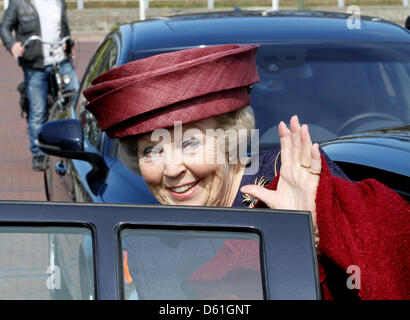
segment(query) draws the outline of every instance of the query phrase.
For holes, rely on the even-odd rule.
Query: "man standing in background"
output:
[[[0,35],[4,45],[7,49],[18,61],[23,70],[26,92],[29,102],[29,116],[28,120],[30,143],[30,148],[33,158],[33,169],[39,171],[43,170],[45,154],[34,144],[42,124],[47,121],[47,99],[50,73],[53,69],[53,62],[60,63],[60,73],[69,75],[71,80],[66,89],[71,90],[78,90],[79,85],[77,77],[65,51],[66,45],[61,47],[50,56],[50,46],[39,41],[33,41],[24,49],[22,43],[32,35],[36,35],[46,42],[54,43],[65,37],[70,35],[66,14],[66,0],[10,0],[9,6],[5,12],[0,27]],[[12,31],[16,31],[13,37]]]

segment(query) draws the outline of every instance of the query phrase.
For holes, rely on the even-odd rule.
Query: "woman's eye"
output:
[[[198,139],[194,138],[189,138],[191,139],[185,140],[182,144],[182,148],[185,149],[189,149],[194,148],[200,145],[200,141]]]
[[[158,156],[162,151],[162,148],[157,146],[147,146],[147,147],[143,149],[143,156],[146,157],[150,157],[150,158]]]

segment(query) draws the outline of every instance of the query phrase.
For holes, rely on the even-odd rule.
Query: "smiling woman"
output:
[[[157,131],[136,136],[125,137],[120,139],[120,151],[121,157],[126,164],[142,175],[152,192],[161,203],[166,204],[220,206],[231,206],[238,191],[241,178],[245,169],[246,161],[241,161],[244,155],[239,155],[239,145],[247,145],[250,140],[254,127],[253,111],[249,106],[236,111],[181,126],[174,126],[173,130]],[[240,131],[245,133],[239,137],[235,133]],[[179,132],[179,137],[175,136]],[[161,142],[157,141],[161,138]]]
[[[182,132],[185,137],[188,132],[196,131],[194,135],[190,135],[185,139],[180,140],[175,137],[175,130],[171,133],[171,141],[164,141],[153,147],[152,134],[144,134],[138,141],[139,159],[140,172],[152,192],[161,203],[166,204],[205,205],[231,206],[237,192],[242,174],[245,166],[236,164],[219,163],[216,155],[223,154],[218,143],[206,134],[206,130],[217,129],[217,123],[211,118],[183,126]]]
[[[279,123],[280,148],[271,151],[247,153],[247,147],[254,132],[254,121],[249,94],[251,87],[259,78],[254,58],[258,46],[221,45],[161,54],[129,63],[104,73],[93,81],[93,86],[85,90],[84,94],[89,102],[86,108],[93,113],[102,129],[112,138],[119,138],[124,162],[140,174],[154,195],[162,204],[237,207],[268,207],[274,209],[311,211],[318,256],[322,293],[324,298],[400,299],[408,297],[410,282],[403,266],[409,264],[408,238],[410,222],[410,206],[397,194],[373,179],[352,184],[343,173],[311,140],[308,126],[300,124],[297,115],[291,118],[289,127],[283,122]],[[217,259],[234,260],[249,273],[251,269],[247,263],[255,257],[239,254],[247,251],[243,243],[234,240],[217,247]],[[361,270],[361,288],[346,286],[346,272],[353,264]],[[222,279],[227,275],[220,270],[200,267],[202,278]],[[138,268],[131,266],[131,276],[138,283]],[[171,245],[177,252],[182,251],[180,242]],[[130,255],[129,261],[141,261]],[[193,254],[197,248],[189,248]]]

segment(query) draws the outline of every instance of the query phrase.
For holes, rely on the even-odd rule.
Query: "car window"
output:
[[[123,277],[124,281],[122,294],[124,299],[169,299],[173,300],[224,299],[263,299],[260,254],[260,239],[258,233],[238,231],[201,230],[131,229],[126,228],[120,232],[123,260]]]
[[[77,116],[83,126],[84,135],[90,146],[100,149],[101,137],[101,131],[95,118],[90,112],[85,109],[85,106],[88,102],[82,93],[86,88],[90,87],[92,82],[96,77],[116,66],[118,55],[118,45],[116,40],[112,38],[109,38],[102,44],[95,55],[94,59],[91,63],[83,82],[80,96],[77,103],[76,110]]]
[[[67,300],[76,299],[94,299],[94,277],[92,251],[92,239],[91,231],[84,227],[57,227],[23,226],[0,226],[0,255],[4,258],[0,259],[0,276],[1,280],[0,291],[0,299],[15,300],[30,300],[34,299],[38,300],[61,299]]]

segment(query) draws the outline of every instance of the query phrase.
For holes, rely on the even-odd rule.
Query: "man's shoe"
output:
[[[37,156],[33,156],[32,166],[33,170],[38,171],[43,171],[44,169],[44,164],[45,156],[43,155],[35,155]]]

